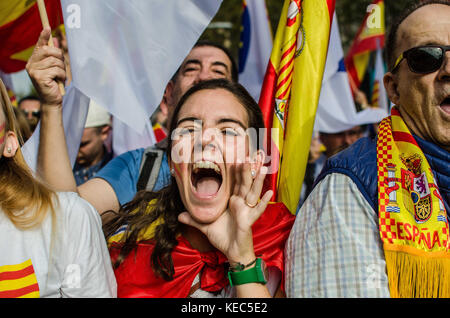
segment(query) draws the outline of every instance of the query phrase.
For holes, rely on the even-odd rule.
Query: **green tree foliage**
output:
[[[237,60],[239,49],[241,22],[241,16],[243,5],[243,0],[224,0],[220,9],[212,21],[214,28],[208,28],[201,37],[221,43],[228,47]],[[336,0],[336,11],[339,23],[341,38],[345,53],[350,46],[366,14],[366,9],[374,0]],[[420,0],[385,0],[385,10],[386,30],[388,31],[394,17],[398,15],[401,10],[407,6]],[[284,0],[261,0],[266,2],[270,22],[273,34],[275,35]],[[229,27],[225,28],[221,28],[219,22],[226,22]],[[319,1],[317,0],[303,0],[306,1]]]
[[[202,36],[202,39],[208,39],[222,44],[226,46],[237,60],[239,52],[240,35],[241,27],[241,16],[243,8],[243,0],[223,0],[222,4],[218,12],[212,21],[211,25],[214,26],[207,29]],[[273,34],[275,34],[282,8],[283,0],[259,0],[262,1],[266,1],[267,10]],[[230,24],[230,28],[218,28],[216,24],[226,22]]]

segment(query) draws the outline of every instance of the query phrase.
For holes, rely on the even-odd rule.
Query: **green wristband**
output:
[[[230,286],[240,285],[250,283],[259,283],[266,284],[267,282],[265,271],[265,267],[266,267],[264,262],[261,258],[257,258],[255,266],[249,269],[241,271],[228,271],[228,275]]]

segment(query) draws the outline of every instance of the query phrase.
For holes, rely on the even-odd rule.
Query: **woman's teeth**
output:
[[[214,169],[219,175],[220,173],[220,169],[216,163],[209,161],[200,161],[193,164],[193,171],[194,173],[198,172],[199,169]]]

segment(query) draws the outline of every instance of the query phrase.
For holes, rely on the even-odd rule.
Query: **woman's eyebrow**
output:
[[[247,127],[239,120],[231,118],[222,118],[217,121],[218,124],[224,123],[228,123],[230,122],[235,123],[241,126],[244,130],[248,128],[249,127]]]
[[[233,123],[237,124],[243,128],[243,129],[247,129],[246,125],[245,125],[239,120],[231,118],[221,118],[215,123],[219,124],[226,123]],[[184,122],[189,121],[200,121],[202,120],[196,117],[184,117],[186,118],[182,118],[177,121],[177,126]]]
[[[195,117],[184,117],[186,118],[182,118],[178,120],[176,126],[177,126],[186,121],[202,121],[199,118]]]

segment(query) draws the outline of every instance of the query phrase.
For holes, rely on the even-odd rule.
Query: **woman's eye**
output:
[[[194,132],[194,128],[192,127],[186,128],[188,127],[183,127],[185,128],[179,128],[176,130],[176,134],[180,136],[183,136],[188,135]]]
[[[222,130],[222,134],[226,135],[227,136],[238,136],[238,132],[234,129],[230,128],[227,128]]]

